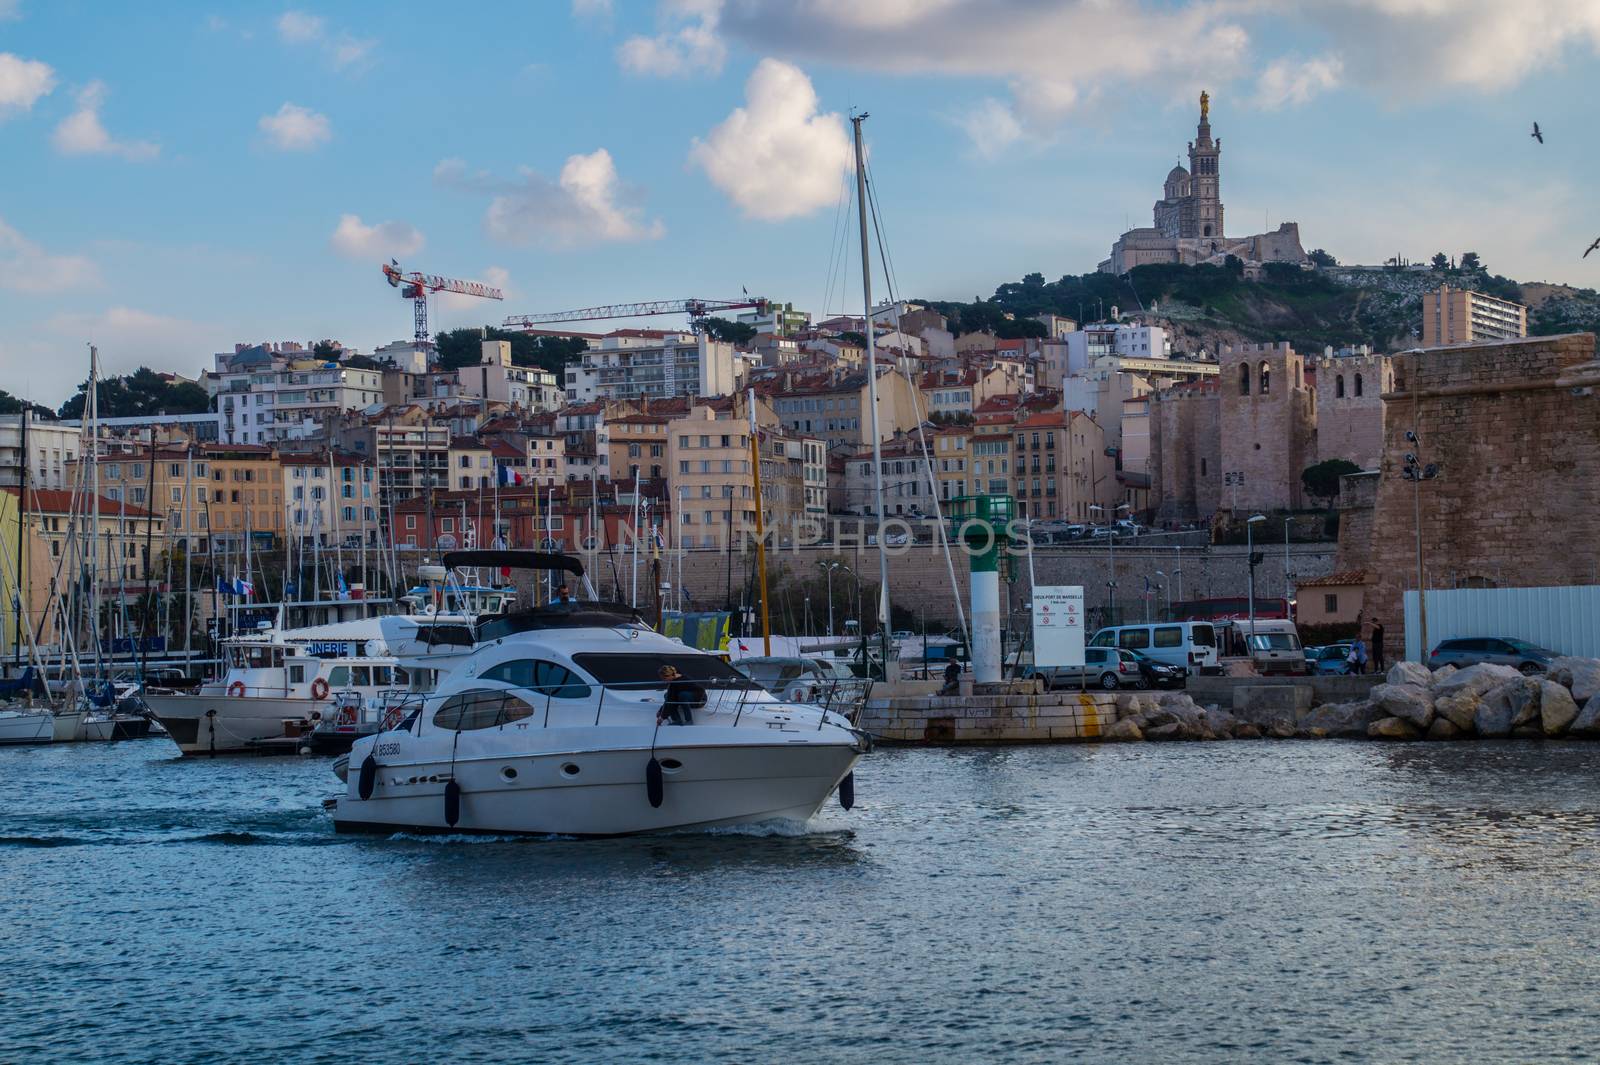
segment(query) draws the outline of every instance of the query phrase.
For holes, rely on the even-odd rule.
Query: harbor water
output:
[[[1271,742],[878,751],[857,769],[857,809],[830,808],[810,826],[601,841],[336,837],[319,801],[337,786],[324,759],[179,759],[166,740],[0,750],[1,1061],[199,1062],[662,1061],[1578,1061],[1599,1048],[1600,746],[1526,743],[1414,744]]]

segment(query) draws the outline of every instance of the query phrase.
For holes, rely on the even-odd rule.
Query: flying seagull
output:
[[[1583,258],[1587,258],[1590,253],[1600,249],[1600,238],[1597,238],[1586,250],[1583,254]]]
[[[1544,142],[1542,132],[1538,123],[1534,121],[1531,136],[1543,145]]]

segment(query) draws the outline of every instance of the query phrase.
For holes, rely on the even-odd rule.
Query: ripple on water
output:
[[[542,1060],[1118,1061],[1579,1060],[1600,1038],[1588,990],[1600,984],[1592,937],[1600,886],[1600,805],[1594,787],[1600,752],[1582,745],[1283,743],[881,751],[858,768],[856,810],[829,805],[814,822],[614,840],[464,836],[336,836],[319,803],[337,784],[320,759],[179,761],[161,741],[0,751],[0,885],[6,917],[7,993],[0,1060]]]

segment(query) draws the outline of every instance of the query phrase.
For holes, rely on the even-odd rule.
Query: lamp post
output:
[[[1247,656],[1252,647],[1255,634],[1255,595],[1254,572],[1256,560],[1253,550],[1253,529],[1255,525],[1266,522],[1266,516],[1257,514],[1247,519],[1247,558],[1248,580],[1248,623]]]
[[[834,638],[834,609],[831,585],[832,574],[835,569],[842,568],[842,564],[836,561],[831,560],[818,563],[824,569],[827,580],[828,608],[828,638]]]
[[[1428,653],[1427,644],[1427,623],[1424,585],[1425,581],[1424,555],[1421,526],[1420,489],[1422,481],[1437,478],[1439,470],[1436,464],[1423,462],[1419,455],[1421,448],[1420,436],[1413,430],[1407,430],[1404,438],[1418,450],[1405,453],[1401,476],[1413,482],[1414,490],[1414,520],[1419,629],[1418,660],[1426,662]]]
[[[1108,612],[1107,624],[1112,625],[1116,624],[1115,592],[1117,585],[1115,578],[1115,560],[1114,549],[1115,533],[1114,520],[1109,518],[1106,521],[1108,553],[1108,578],[1107,582],[1108,596],[1107,608]],[[1091,504],[1088,509],[1094,513],[1105,513],[1107,509],[1097,504]],[[1123,503],[1112,509],[1112,515],[1119,511],[1130,510],[1129,504]]]
[[[1165,572],[1158,569],[1154,572],[1161,580],[1158,586],[1158,592],[1164,587],[1167,594],[1167,606],[1170,611],[1172,600],[1170,580]]]

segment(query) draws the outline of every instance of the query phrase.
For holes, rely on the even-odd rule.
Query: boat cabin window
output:
[[[467,731],[485,729],[532,717],[535,710],[530,704],[509,691],[482,689],[457,694],[446,699],[432,717],[435,727],[457,731]]]
[[[331,688],[342,688],[350,685],[350,672],[349,667],[340,665],[332,668],[327,675],[327,682]]]
[[[371,686],[373,682],[370,667],[364,666],[353,666],[351,669],[351,682],[354,686],[361,687],[367,687]]]
[[[483,679],[501,681],[535,694],[565,699],[581,699],[590,697],[591,689],[576,674],[555,663],[533,660],[515,660],[498,664],[482,674]]]
[[[292,665],[288,667],[288,679],[291,684],[299,684],[304,682],[305,678],[305,669],[303,665]]]
[[[575,662],[604,686],[632,690],[664,690],[667,684],[658,677],[661,666],[673,665],[685,679],[711,689],[734,689],[757,690],[759,686],[720,658],[707,654],[647,654],[581,653],[573,656]]]
[[[437,670],[419,669],[410,674],[408,690],[412,692],[425,693],[431,692],[436,688]],[[397,670],[398,674],[405,672]]]
[[[241,669],[263,669],[283,666],[283,652],[281,648],[261,646],[234,647],[230,655],[232,666]]]

